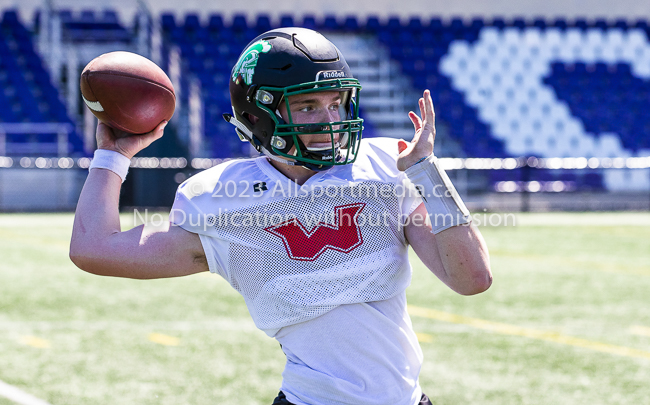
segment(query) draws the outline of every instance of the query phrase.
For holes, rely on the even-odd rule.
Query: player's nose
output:
[[[315,118],[320,122],[324,123],[331,122],[335,122],[339,120],[338,111],[330,108],[326,106],[322,106],[324,107],[318,108],[317,113]]]

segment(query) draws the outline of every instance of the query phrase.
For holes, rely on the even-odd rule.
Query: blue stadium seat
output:
[[[392,32],[400,31],[402,27],[401,22],[399,17],[395,16],[392,16],[388,18],[387,29],[391,31]]]
[[[513,26],[517,28],[522,29],[526,28],[527,25],[526,20],[522,17],[515,17],[513,20],[512,26]]]
[[[564,30],[566,29],[568,25],[566,20],[562,18],[557,18],[553,23],[553,27],[555,27]]]
[[[416,34],[420,33],[423,29],[423,25],[421,19],[418,17],[411,17],[409,20],[407,27],[412,33]]]
[[[291,27],[295,26],[294,20],[293,16],[289,15],[282,15],[280,18],[280,26],[283,27]]]
[[[117,14],[114,10],[104,10],[102,14],[101,21],[102,23],[107,24],[113,24],[118,25],[119,23],[118,19]]]
[[[268,15],[258,15],[256,23],[255,28],[260,34],[265,32],[271,30],[272,27],[270,19]]]
[[[339,24],[335,15],[328,15],[326,16],[325,16],[324,20],[320,28],[324,30],[333,31],[335,31],[339,29]]]
[[[212,14],[209,19],[208,28],[209,30],[220,31],[224,29],[224,22],[222,16],[217,14]]]
[[[505,28],[506,25],[505,20],[501,17],[494,17],[491,22],[491,25],[496,28],[501,29]]]
[[[347,16],[344,21],[343,24],[343,29],[348,32],[355,32],[359,30],[359,24],[356,17],[354,16]]]
[[[465,26],[462,18],[460,17],[453,17],[451,20],[449,28],[455,33],[464,31],[465,30]]]
[[[59,16],[62,22],[65,23],[72,21],[73,17],[72,16],[72,12],[69,10],[65,9],[61,9],[60,11],[59,9]]]
[[[594,27],[598,28],[604,31],[608,29],[609,27],[609,25],[606,19],[602,19],[596,19],[595,24],[594,22]]]
[[[647,21],[642,19],[643,20],[638,20],[634,25],[635,28],[637,28],[645,30],[647,33],[649,29],[648,23]]]
[[[475,18],[471,20],[471,25],[470,27],[472,31],[478,34],[478,33],[485,25],[484,20],[481,18]]]
[[[175,19],[174,15],[166,13],[161,15],[161,26],[164,31],[168,31],[170,32],[174,30],[176,26]]]
[[[95,14],[93,10],[82,10],[81,13],[80,17],[77,21],[81,23],[87,24],[91,24],[95,23]]]
[[[365,24],[365,30],[372,33],[377,33],[381,28],[381,24],[378,17],[376,16],[368,16],[368,17]]]
[[[533,21],[533,26],[543,30],[546,29],[547,25],[546,20],[540,17],[536,17]]]
[[[575,20],[574,25],[575,27],[580,29],[584,31],[588,28],[589,28],[589,25],[586,20],[582,18],[579,18]]]
[[[246,17],[244,14],[238,14],[233,16],[232,24],[231,25],[231,29],[238,32],[242,32],[247,30],[248,28]]]
[[[200,29],[201,27],[198,15],[196,14],[188,14],[185,16],[184,27],[185,31],[196,31]]]
[[[442,21],[440,18],[434,17],[430,19],[428,28],[432,31],[434,32],[438,32],[443,30],[443,26]]]
[[[617,19],[614,23],[614,27],[617,28],[624,29],[622,30],[627,31],[628,27],[628,23],[627,20],[621,19]]]
[[[312,15],[305,15],[303,19],[302,26],[302,27],[310,29],[317,29],[317,27],[316,18]]]
[[[2,24],[3,26],[20,27],[21,25],[18,18],[17,11],[15,10],[5,10],[3,13]]]

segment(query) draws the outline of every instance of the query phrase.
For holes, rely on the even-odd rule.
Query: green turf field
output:
[[[518,226],[481,228],[490,249],[494,282],[490,290],[476,297],[462,297],[448,290],[413,257],[414,281],[408,292],[414,326],[420,337],[425,359],[420,383],[435,404],[650,404],[650,213],[624,213],[620,214],[534,214],[517,216]],[[270,404],[279,389],[284,358],[277,343],[254,328],[241,297],[218,276],[205,274],[170,280],[139,281],[104,278],[79,271],[67,258],[72,219],[71,214],[0,215],[0,222],[0,379],[55,405],[118,404]],[[125,229],[131,217],[125,216]],[[1,405],[11,403],[0,398]]]

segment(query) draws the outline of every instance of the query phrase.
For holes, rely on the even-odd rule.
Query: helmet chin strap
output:
[[[270,153],[266,148],[262,147],[261,148],[262,152],[271,160],[291,166],[295,166],[295,162],[276,156]]]

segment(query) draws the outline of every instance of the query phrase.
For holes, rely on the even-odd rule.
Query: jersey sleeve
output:
[[[211,194],[209,184],[205,183],[205,176],[198,175],[189,179],[180,185],[177,191],[173,205],[169,215],[169,221],[174,226],[178,226],[187,231],[197,234],[199,236],[207,261],[210,272],[219,274],[227,279],[227,264],[223,262],[219,249],[227,249],[227,243],[219,238],[214,232],[211,221],[214,221],[214,215],[204,206],[207,199]]]

